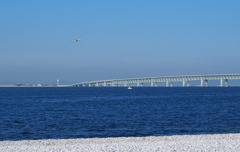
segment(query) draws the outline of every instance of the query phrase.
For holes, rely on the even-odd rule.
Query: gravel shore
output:
[[[76,151],[80,151],[89,152],[87,151],[98,152],[102,151],[111,152],[126,152],[131,151],[133,152],[138,151],[143,152],[165,151],[169,152],[182,151],[207,151],[240,152],[240,134],[218,134],[214,135],[178,135],[170,136],[148,137],[130,137],[108,138],[98,138],[76,139],[71,139],[49,140],[34,140],[12,141],[0,141],[0,152],[38,152],[47,151],[58,152]]]

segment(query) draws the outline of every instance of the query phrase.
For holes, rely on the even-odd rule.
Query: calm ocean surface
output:
[[[199,88],[195,87],[185,88],[178,87],[174,88],[149,88],[133,88],[133,90],[128,90],[125,88],[0,88],[0,140],[14,140],[37,139],[51,139],[101,137],[118,137],[141,136],[156,136],[169,135],[192,134],[205,134],[228,133],[240,133],[240,88],[228,87],[230,88]]]

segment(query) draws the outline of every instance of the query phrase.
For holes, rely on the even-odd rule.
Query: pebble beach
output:
[[[3,152],[41,152],[45,151],[60,152],[76,152],[74,151],[83,152],[89,151],[96,152],[124,152],[133,151],[143,152],[164,151],[171,152],[180,151],[178,152],[187,151],[198,151],[211,152],[213,151],[236,152],[240,151],[240,134],[217,134],[213,135],[182,135],[166,136],[134,137],[103,138],[97,138],[75,139],[60,139],[38,140],[33,140],[11,141],[0,141],[0,151]]]

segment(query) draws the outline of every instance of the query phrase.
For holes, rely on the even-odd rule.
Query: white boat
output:
[[[132,88],[129,86],[127,89],[131,90]]]

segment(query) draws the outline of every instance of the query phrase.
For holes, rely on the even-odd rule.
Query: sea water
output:
[[[197,87],[173,87],[169,88],[161,87],[133,87],[132,91],[124,87],[94,87],[90,88],[58,87],[41,87],[31,88],[18,87],[14,88],[0,88],[0,140],[15,140],[38,139],[57,139],[80,138],[103,137],[127,137],[152,136],[192,134],[208,134],[231,133],[240,133],[240,88],[236,87],[230,87],[226,88],[214,87],[203,88]]]

